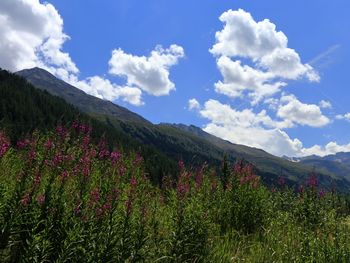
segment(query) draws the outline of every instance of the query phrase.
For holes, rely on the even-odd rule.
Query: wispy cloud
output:
[[[327,67],[334,62],[334,55],[341,47],[341,45],[339,44],[337,44],[330,46],[328,49],[323,52],[319,54],[307,63],[309,64],[316,68],[323,68]]]

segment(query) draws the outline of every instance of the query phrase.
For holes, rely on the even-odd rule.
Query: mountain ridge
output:
[[[312,169],[312,166],[291,162],[279,157],[271,155],[263,150],[242,145],[235,144],[212,135],[193,125],[175,124],[164,123],[154,124],[127,109],[106,101],[94,97],[59,79],[42,69],[35,68],[20,71],[15,73],[25,78],[37,88],[45,90],[54,95],[61,97],[84,112],[124,132],[139,142],[155,147],[166,155],[174,160],[184,159],[188,164],[195,165],[199,165],[205,162],[218,167],[226,154],[231,162],[240,159],[244,159],[253,164],[262,178],[270,184],[275,184],[280,176],[285,177],[289,183],[295,184],[304,182]],[[324,171],[320,176],[325,185],[331,185],[334,180],[341,187],[349,187],[350,183],[342,178],[328,171]],[[112,112],[109,110],[112,106]]]

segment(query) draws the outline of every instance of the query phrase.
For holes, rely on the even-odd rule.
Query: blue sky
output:
[[[0,66],[13,71],[34,66],[40,66],[89,93],[125,106],[155,123],[164,122],[194,124],[211,133],[234,142],[261,148],[276,155],[288,155],[329,154],[341,151],[350,151],[350,114],[348,74],[350,63],[350,36],[347,30],[350,26],[350,2],[345,0],[325,1],[314,0],[304,1],[242,1],[205,0],[199,1],[129,0],[83,1],[51,0],[46,3],[36,0],[2,0],[0,7]],[[188,103],[192,98],[192,108]]]

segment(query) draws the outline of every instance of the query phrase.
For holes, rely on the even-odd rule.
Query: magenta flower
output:
[[[92,206],[99,202],[101,197],[100,194],[100,190],[98,188],[94,188],[90,193],[90,197],[89,204]]]
[[[44,145],[45,150],[48,151],[52,149],[53,147],[53,141],[52,143],[51,139],[48,139]]]
[[[181,160],[178,162],[178,166],[181,171],[184,170],[185,166],[183,160]]]
[[[26,194],[22,197],[21,201],[20,201],[22,205],[26,207],[27,206],[28,206],[31,200],[31,198],[28,192],[27,194]]]
[[[131,181],[130,179],[130,184],[134,190],[135,187],[136,189],[137,183],[137,181],[135,176],[132,176]]]
[[[307,185],[310,187],[316,188],[318,185],[318,181],[317,177],[315,173],[312,173],[308,179],[307,180]]]
[[[327,193],[325,189],[321,189],[319,192],[319,197],[322,198],[327,194]]]
[[[65,182],[69,175],[68,171],[63,171],[61,175],[61,181],[62,183]]]
[[[21,150],[26,148],[30,143],[28,139],[24,139],[26,140],[21,140],[17,142],[17,148]]]
[[[39,205],[43,205],[45,201],[45,195],[42,194],[37,197],[37,201]]]
[[[115,165],[121,157],[122,156],[120,152],[118,151],[114,151],[112,152],[111,153],[111,160],[113,165]]]
[[[280,186],[284,186],[286,183],[286,181],[284,177],[280,176],[278,179],[278,183]]]
[[[8,138],[7,138],[3,132],[0,132],[0,158],[4,156],[7,151],[9,150],[10,146],[10,142]]]

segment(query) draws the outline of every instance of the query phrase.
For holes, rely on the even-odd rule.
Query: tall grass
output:
[[[89,127],[74,122],[70,129],[60,126],[49,135],[33,134],[11,147],[4,133],[0,132],[0,262],[7,262],[350,262],[350,237],[349,204],[345,198],[331,192],[327,193],[318,187],[316,175],[312,175],[297,192],[287,188],[281,178],[279,187],[271,190],[262,185],[252,166],[237,162],[232,168],[225,161],[221,177],[205,166],[199,168],[186,169],[183,163],[179,162],[180,173],[176,180],[165,176],[161,187],[152,185],[144,172],[142,157],[136,153],[126,153],[117,148],[110,152],[103,140],[97,143],[91,142]]]

